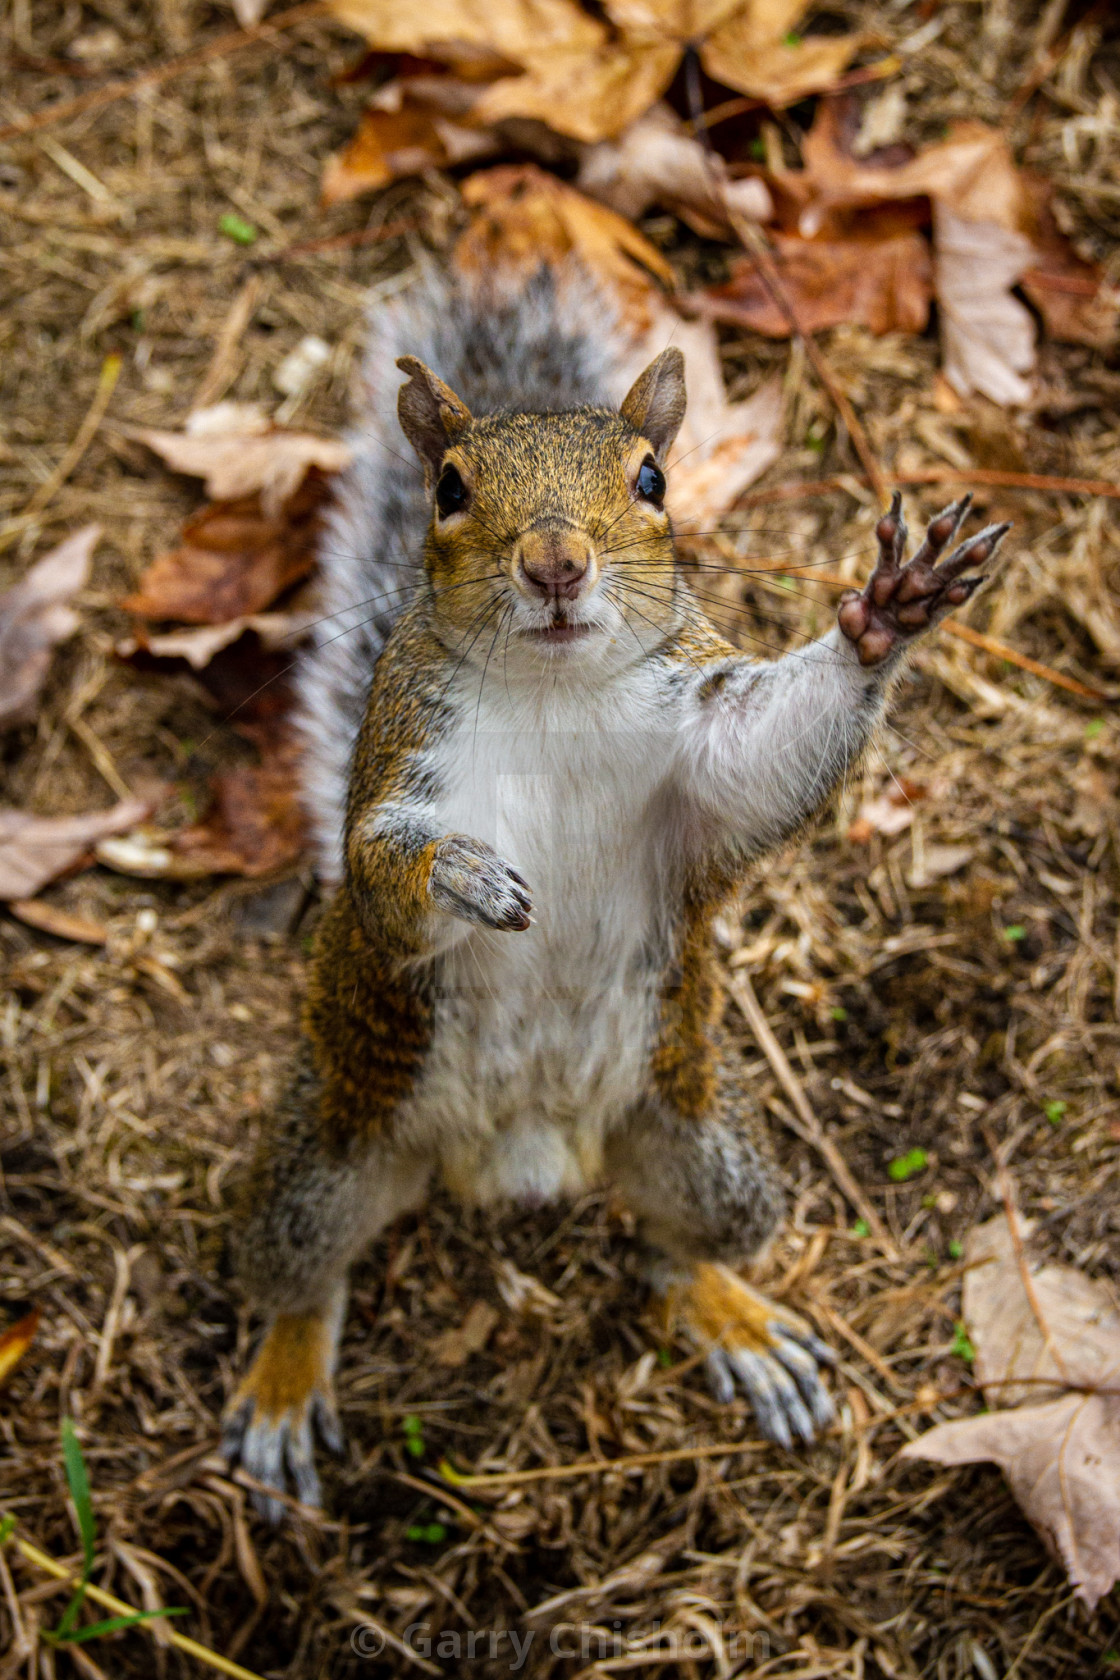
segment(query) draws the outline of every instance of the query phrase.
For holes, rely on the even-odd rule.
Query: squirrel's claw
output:
[[[669,1313],[700,1345],[707,1345],[706,1371],[716,1400],[730,1404],[738,1388],[749,1399],[763,1436],[788,1449],[798,1440],[809,1443],[836,1418],[833,1402],[822,1380],[819,1366],[836,1364],[836,1354],[799,1319],[777,1308],[725,1266],[703,1263],[696,1265],[687,1283],[669,1291]]]
[[[283,1315],[275,1321],[224,1416],[221,1449],[231,1467],[239,1464],[255,1481],[283,1493],[290,1484],[302,1504],[317,1508],[321,1503],[321,1489],[314,1462],[314,1438],[316,1431],[333,1452],[342,1450],[342,1433],[331,1385],[333,1358],[329,1323],[321,1314]],[[256,1511],[275,1526],[285,1510],[280,1500],[259,1489],[250,1494]]]
[[[290,1484],[301,1504],[318,1509],[322,1504],[321,1486],[314,1462],[314,1436],[316,1432],[334,1453],[342,1450],[342,1434],[337,1412],[329,1397],[317,1392],[307,1404],[278,1415],[265,1413],[250,1396],[226,1416],[220,1449],[231,1466],[238,1465],[255,1481],[282,1493]],[[253,1489],[250,1498],[257,1513],[275,1527],[284,1515],[284,1503],[262,1490]]]

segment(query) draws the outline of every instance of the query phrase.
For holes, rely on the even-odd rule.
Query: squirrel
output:
[[[912,641],[973,595],[1008,526],[991,525],[953,549],[971,499],[956,500],[933,520],[912,559],[898,493],[876,526],[878,558],[866,588],[845,592],[829,634],[770,663],[742,655],[711,627],[679,564],[666,500],[671,448],[686,409],[684,357],[669,346],[641,373],[617,407],[603,398],[623,367],[622,337],[599,298],[544,271],[508,287],[432,275],[382,308],[372,326],[356,446],[321,548],[327,622],[299,672],[305,791],[324,879],[338,884],[317,928],[296,1066],[249,1170],[240,1220],[239,1273],[268,1330],[225,1415],[224,1451],[266,1488],[320,1503],[313,1437],[342,1446],[333,1382],[352,1260],[389,1223],[421,1204],[437,1174],[465,1203],[537,1205],[608,1183],[634,1213],[654,1289],[705,1357],[717,1400],[746,1394],[763,1435],[785,1447],[812,1440],[835,1416],[822,1371],[836,1356],[797,1315],[770,1302],[739,1274],[781,1223],[782,1192],[739,1053],[724,1037],[713,921],[760,859],[800,831],[866,749]],[[421,470],[404,460],[388,418],[393,363],[403,374],[396,411]],[[277,1521],[282,1501],[262,1492],[257,1507]]]

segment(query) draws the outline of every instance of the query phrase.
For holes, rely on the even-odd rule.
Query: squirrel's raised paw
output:
[[[904,559],[908,533],[899,492],[894,493],[889,511],[877,523],[878,560],[872,576],[863,591],[849,591],[841,598],[837,616],[842,634],[855,645],[861,664],[874,667],[968,600],[986,579],[983,575],[964,576],[966,572],[987,564],[994,556],[1010,524],[989,525],[941,559],[943,551],[956,538],[973,501],[970,494],[949,505],[930,522],[918,551],[908,560]]]
[[[342,1432],[334,1401],[331,1379],[333,1348],[329,1324],[318,1314],[280,1315],[273,1324],[223,1418],[222,1452],[232,1466],[238,1464],[255,1480],[284,1494],[290,1484],[300,1502],[317,1508],[321,1502],[320,1485],[314,1462],[314,1437],[316,1433],[333,1452],[342,1450]],[[277,1525],[285,1510],[281,1500],[255,1490],[251,1496],[258,1514]]]
[[[531,924],[531,901],[528,885],[512,866],[487,844],[464,835],[451,834],[439,842],[432,866],[429,887],[432,898],[441,909],[455,916],[501,931],[525,931]]]
[[[670,1316],[698,1346],[707,1349],[707,1373],[716,1399],[727,1404],[734,1398],[737,1385],[748,1397],[763,1435],[787,1449],[798,1439],[808,1443],[834,1420],[836,1410],[821,1377],[820,1366],[836,1363],[836,1354],[800,1320],[748,1286],[733,1270],[721,1264],[698,1263],[687,1280],[670,1288],[667,1299]]]

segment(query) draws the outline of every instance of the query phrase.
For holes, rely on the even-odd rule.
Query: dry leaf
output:
[[[1014,1213],[1014,1233],[1005,1213],[985,1223],[968,1238],[962,1314],[976,1351],[976,1373],[990,1405],[1005,1409],[935,1427],[903,1450],[902,1456],[953,1465],[989,1460],[1001,1466],[1022,1509],[1064,1564],[1077,1594],[1092,1609],[1120,1577],[1120,1311],[1107,1287],[1069,1266],[1032,1263],[1024,1252],[1032,1226]]]
[[[1031,266],[1021,277],[1021,288],[1042,317],[1047,334],[1055,340],[1108,350],[1114,346],[1120,321],[1120,288],[1107,285],[1100,266],[1080,259],[1060,231],[1050,209],[1051,183],[1026,173],[1022,179],[1030,210],[1029,234],[1033,250]]]
[[[0,1334],[0,1388],[5,1384],[30,1347],[37,1331],[41,1314],[40,1309],[36,1306]]]
[[[769,178],[787,218],[792,215],[803,238],[849,233],[854,213],[893,202],[928,198],[933,204],[934,288],[940,304],[947,376],[962,395],[975,390],[1002,404],[1020,404],[1028,400],[1034,359],[1033,319],[1010,289],[1029,274],[1036,276],[1031,296],[1057,331],[1083,342],[1106,342],[1116,320],[1116,300],[1090,265],[1080,265],[1048,214],[1045,189],[1016,169],[1005,134],[975,121],[954,124],[947,139],[914,157],[895,147],[886,155],[858,158],[852,150],[859,128],[858,105],[849,99],[824,99],[802,147],[804,168]]]
[[[701,62],[710,77],[740,92],[779,108],[833,86],[863,42],[861,35],[795,37],[794,27],[806,10],[804,0],[751,0],[710,34],[700,47]]]
[[[398,0],[330,0],[334,16],[365,37],[372,48],[407,52],[417,56],[441,58],[441,47],[475,46],[499,55],[514,66],[524,63],[537,55],[554,51],[594,52],[606,37],[606,28],[572,0],[427,0],[423,6],[405,6]]]
[[[497,266],[512,274],[531,274],[543,264],[565,266],[573,257],[618,301],[626,319],[639,333],[649,329],[660,293],[651,275],[672,286],[674,272],[661,254],[629,221],[533,165],[499,167],[471,175],[462,184],[463,199],[475,215],[455,246],[453,261],[464,272],[484,276]]]
[[[1035,361],[1035,327],[1029,311],[1010,291],[1032,261],[1033,250],[1025,235],[991,222],[967,221],[939,202],[934,211],[935,245],[935,282],[940,311],[945,377],[962,395],[975,391],[1004,406],[1025,404],[1031,396],[1030,374]]]
[[[807,240],[791,235],[774,235],[773,245],[780,273],[802,329],[811,332],[846,323],[864,326],[879,335],[895,331],[921,333],[927,324],[932,293],[932,271],[928,244],[918,232],[903,232],[882,237]],[[771,337],[789,337],[789,325],[749,258],[735,263],[729,282],[710,289],[696,300],[709,318],[734,322]]]
[[[671,343],[684,353],[687,402],[685,418],[667,462],[668,506],[680,536],[709,530],[749,484],[759,477],[779,456],[782,403],[780,379],[768,381],[746,401],[731,404],[727,399],[716,336],[710,323],[684,321],[662,304],[657,317],[627,373],[636,375],[642,366]]]
[[[516,117],[540,120],[555,131],[588,143],[611,138],[621,133],[661,97],[671,82],[680,57],[680,47],[672,41],[625,36],[615,41],[604,41],[591,55],[576,48],[535,52],[524,75],[499,79],[481,97],[475,109],[476,121],[494,123]]]
[[[141,653],[160,659],[184,659],[196,672],[205,669],[218,653],[237,642],[246,633],[255,633],[265,651],[294,650],[300,638],[315,620],[311,613],[278,613],[253,614],[236,618],[213,626],[125,638],[118,642],[114,650],[119,658],[130,659]]]
[[[150,802],[132,797],[106,811],[86,813],[77,816],[43,817],[15,809],[0,809],[0,900],[27,899],[93,852],[96,842],[105,836],[121,833],[143,820],[150,810]]]
[[[712,172],[719,166],[702,144],[687,133],[683,124],[671,109],[660,103],[613,141],[604,141],[584,149],[577,184],[584,192],[634,221],[656,202],[677,214],[703,237],[720,237],[730,232],[728,210],[749,220],[768,221],[773,213],[773,200],[764,182],[757,177],[723,182]]]
[[[492,1305],[479,1299],[472,1304],[460,1326],[442,1333],[433,1341],[431,1353],[435,1363],[454,1368],[464,1364],[471,1355],[483,1350],[500,1316]]]
[[[201,823],[174,833],[136,828],[133,832],[98,843],[97,859],[118,872],[143,878],[193,879],[213,874],[235,874],[253,878],[277,871],[299,860],[306,843],[305,818],[301,807],[298,750],[291,738],[282,735],[262,744],[260,764],[243,766],[213,778],[213,806]]]
[[[265,517],[276,517],[314,467],[329,475],[348,465],[351,453],[346,443],[271,426],[256,405],[227,402],[193,413],[183,434],[142,428],[132,434],[158,454],[172,470],[205,479],[207,495],[218,501],[235,501],[259,493]]]
[[[86,917],[65,910],[39,899],[14,900],[8,904],[9,911],[25,924],[62,939],[97,945],[104,944],[108,938],[108,931],[105,926]]]
[[[404,100],[396,110],[370,107],[362,114],[357,131],[345,147],[329,159],[324,169],[321,193],[323,204],[328,207],[381,187],[397,179],[429,169],[485,158],[500,149],[495,137],[452,122],[419,101]]]
[[[955,873],[965,866],[975,856],[975,847],[967,845],[946,845],[926,845],[906,876],[906,884],[914,890],[921,890]]]
[[[74,633],[79,621],[67,603],[88,581],[92,556],[102,529],[94,523],[72,534],[42,559],[35,563],[14,586],[0,596],[0,727],[10,727],[34,716],[35,701],[48,672],[53,648]]]
[[[890,837],[901,833],[912,824],[915,803],[927,796],[928,788],[903,778],[889,784],[882,793],[862,803],[846,835],[850,843],[866,844],[875,832]]]
[[[320,512],[329,490],[328,480],[314,468],[278,515],[266,515],[259,494],[208,505],[184,524],[182,546],[157,558],[141,577],[138,591],[121,602],[128,611],[152,619],[172,619],[198,624],[221,624],[260,612],[290,587],[310,574],[315,564]]]

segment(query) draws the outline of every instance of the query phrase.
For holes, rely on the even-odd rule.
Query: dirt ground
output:
[[[745,968],[810,1100],[891,1238],[878,1246],[838,1190],[734,1004],[728,1010],[782,1159],[791,1210],[765,1279],[838,1347],[842,1427],[808,1453],[762,1444],[744,1406],[716,1407],[695,1361],[648,1317],[622,1210],[605,1197],[491,1224],[441,1202],[396,1228],[358,1268],[340,1369],[346,1454],[325,1466],[326,1519],[264,1528],[216,1454],[218,1419],[252,1335],[230,1278],[224,1196],[284,1075],[318,900],[309,870],[264,882],[158,883],[91,868],[43,895],[109,926],[105,948],[67,944],[3,915],[1,1311],[42,1306],[39,1336],[2,1397],[0,1491],[24,1538],[71,1564],[81,1556],[60,1462],[59,1421],[76,1418],[99,1517],[98,1584],[135,1604],[187,1606],[175,1627],[263,1676],[605,1674],[1013,1680],[1106,1675],[1120,1666],[1120,1603],[1114,1590],[1090,1618],[992,1467],[956,1472],[896,1460],[908,1438],[979,1405],[959,1329],[960,1239],[998,1207],[997,1161],[1056,1257],[1120,1284],[1120,892],[1118,503],[1046,493],[978,490],[983,515],[1016,520],[999,579],[968,620],[1110,698],[1091,703],[942,635],[919,653],[878,750],[811,837],[769,865],[725,935],[730,971]],[[196,681],[126,666],[112,652],[129,621],[116,604],[200,497],[128,436],[130,427],[179,425],[200,390],[278,405],[272,371],[308,332],[332,347],[321,376],[287,420],[331,432],[342,426],[366,296],[398,287],[422,248],[444,244],[458,212],[452,187],[435,177],[324,213],[316,207],[321,162],[352,130],[363,90],[331,80],[359,55],[353,35],[319,20],[0,149],[0,587],[78,524],[104,525],[79,634],[58,653],[37,722],[3,737],[4,803],[53,813],[85,810],[160,779],[164,824],[191,820],[216,769],[251,756]],[[1019,159],[1057,182],[1069,229],[1120,280],[1120,36],[1091,29],[1037,97],[1010,115],[1043,7],[1011,1],[866,7],[844,0],[830,12],[893,41],[942,20],[903,73],[918,142],[964,113],[1009,124]],[[1018,416],[975,400],[950,413],[935,402],[936,340],[836,329],[822,341],[887,473],[967,465],[1120,478],[1120,363],[1099,351],[1044,344],[1037,406]],[[194,0],[12,0],[1,27],[0,123],[232,28],[226,9]],[[24,1659],[17,1638],[56,1623],[66,1592],[9,1550],[0,1608],[0,1675],[198,1676],[205,1669],[140,1632]],[[762,507],[731,520],[739,555],[795,556],[861,575],[876,509],[853,477],[846,491]],[[827,400],[790,347],[727,331],[725,372],[736,395],[787,369],[789,448],[763,485],[854,471]],[[827,627],[830,591],[722,578],[714,616],[776,649]],[[448,1492],[426,1479],[445,1456],[464,1470],[513,1471],[725,1444],[723,1453]],[[111,352],[124,367],[98,435],[35,521],[17,518],[78,433]],[[899,778],[918,796],[905,832],[849,839],[854,812]],[[486,1346],[459,1365],[437,1364],[432,1349],[482,1300],[499,1315]],[[726,261],[663,216],[645,227],[682,268]],[[300,252],[286,247],[405,221],[396,237]],[[252,275],[257,295],[245,333],[222,350],[222,328]],[[261,230],[250,251],[218,231],[230,211]],[[920,1146],[926,1167],[896,1183],[888,1163]],[[912,525],[946,499],[937,489],[908,495]],[[509,1305],[519,1272],[539,1281],[526,1312]],[[92,80],[59,74],[56,59],[80,49]]]

